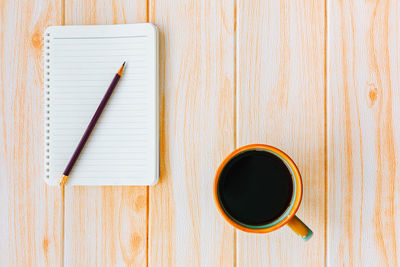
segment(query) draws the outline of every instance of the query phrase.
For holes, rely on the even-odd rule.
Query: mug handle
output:
[[[312,237],[313,233],[311,229],[307,226],[295,215],[292,219],[291,218],[287,224],[291,229],[305,241],[307,241]]]

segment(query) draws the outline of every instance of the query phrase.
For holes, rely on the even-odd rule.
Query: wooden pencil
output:
[[[85,145],[99,118],[112,94],[122,75],[126,61],[122,65],[114,77],[105,94],[99,105],[90,122],[81,138],[79,143],[74,152],[63,173],[59,180],[59,185],[62,186],[67,182],[70,173],[79,156]]]

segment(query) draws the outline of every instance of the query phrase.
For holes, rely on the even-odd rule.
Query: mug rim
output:
[[[261,144],[250,144],[238,148],[234,150],[223,160],[219,166],[215,175],[213,188],[214,194],[214,200],[219,212],[230,224],[236,228],[245,232],[254,233],[266,233],[271,232],[280,228],[289,222],[295,215],[300,205],[302,198],[302,191],[303,191],[301,175],[296,165],[292,159],[285,153],[279,149],[275,147],[269,145]],[[225,211],[220,202],[218,194],[218,182],[222,171],[228,162],[233,158],[240,153],[247,151],[253,150],[255,149],[259,149],[268,151],[279,156],[289,165],[291,173],[294,177],[296,190],[293,204],[291,208],[288,213],[287,217],[268,227],[254,228],[250,228],[238,223],[231,218]],[[279,220],[280,217],[273,221]]]

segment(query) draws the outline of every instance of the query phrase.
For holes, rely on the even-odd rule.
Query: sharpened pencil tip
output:
[[[118,75],[122,76],[123,71],[125,67],[126,62],[125,60],[117,73]]]

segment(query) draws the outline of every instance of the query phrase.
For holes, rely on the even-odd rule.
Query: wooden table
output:
[[[0,201],[0,266],[315,266],[400,266],[400,4],[397,0],[377,1],[288,1],[137,0],[1,0],[0,5]],[[159,184],[152,187],[50,187],[43,182],[43,91],[42,32],[50,25],[135,23],[152,22],[160,28],[160,126],[161,176]],[[286,228],[270,234],[258,235],[236,231],[217,213],[212,196],[212,180],[218,164],[233,149],[249,143],[266,143],[283,149],[295,160],[304,178],[304,196],[298,215],[314,230],[314,236],[307,244]]]

